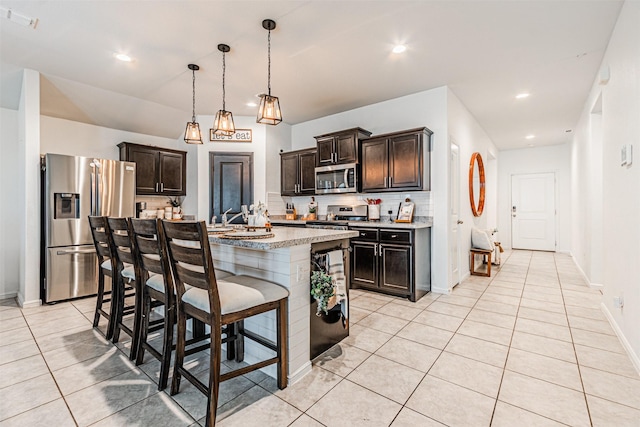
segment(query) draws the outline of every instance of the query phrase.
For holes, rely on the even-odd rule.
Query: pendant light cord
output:
[[[271,62],[270,52],[271,48],[271,30],[268,30],[268,95],[271,96],[270,74]]]
[[[195,69],[193,69],[192,72],[192,123],[196,123],[195,114]]]
[[[225,58],[226,54],[223,50],[223,68],[222,85],[223,105],[222,111],[226,111],[225,102],[225,97],[226,99],[225,92],[225,83],[226,67],[226,63]]]

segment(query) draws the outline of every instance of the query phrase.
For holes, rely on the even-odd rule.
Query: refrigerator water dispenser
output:
[[[80,218],[80,194],[74,193],[54,193],[54,219],[76,219]]]

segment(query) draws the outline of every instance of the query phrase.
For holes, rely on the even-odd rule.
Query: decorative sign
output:
[[[210,129],[210,141],[215,142],[252,142],[252,129],[236,129],[236,132],[231,136],[215,134],[213,130],[214,129]]]

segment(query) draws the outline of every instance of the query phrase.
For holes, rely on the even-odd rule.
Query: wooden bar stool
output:
[[[142,302],[140,297],[139,284],[136,280],[131,242],[129,235],[129,228],[128,221],[124,218],[107,218],[109,243],[112,247],[112,263],[113,267],[112,284],[116,305],[112,340],[115,345],[119,340],[120,331],[124,331],[131,337],[132,342],[129,356],[131,360],[135,360],[138,343],[142,310],[140,306]],[[130,328],[124,321],[127,316],[133,316],[133,324]],[[127,304],[126,300],[131,297],[135,298],[133,304]]]
[[[163,230],[158,219],[137,219],[131,218],[130,223],[130,229],[129,233],[132,243],[134,265],[137,281],[144,284],[141,288],[141,322],[136,361],[136,365],[143,364],[145,351],[149,352],[152,356],[159,360],[161,365],[158,389],[163,390],[167,387],[172,352],[175,347],[173,343],[174,327],[176,320],[175,289],[168,259],[164,251],[162,242],[164,238]],[[148,341],[148,333],[163,330],[163,343],[161,351],[156,350]],[[194,338],[186,342],[187,347],[210,338],[210,334],[194,334]],[[150,320],[152,308],[164,306],[164,316],[160,319]],[[233,276],[233,274],[222,270],[216,270],[216,276],[221,278]],[[200,351],[199,348],[185,350],[185,355]],[[208,342],[203,349],[209,348]]]
[[[98,287],[95,314],[94,313],[93,327],[97,329],[99,324],[101,315],[108,321],[105,336],[106,339],[111,340],[113,336],[113,331],[116,305],[114,300],[113,285],[111,286],[111,290],[105,291],[105,276],[110,278],[113,283],[112,270],[113,270],[112,261],[111,245],[109,243],[107,218],[103,216],[89,216],[88,218],[98,260]],[[102,305],[110,303],[109,311],[105,310]]]
[[[480,249],[474,248],[470,248],[470,255],[471,259],[470,264],[470,274],[473,275],[491,277],[491,258],[493,251],[491,250]],[[487,267],[486,273],[479,271],[475,271],[475,257],[478,255],[482,256],[483,263],[486,263]]]
[[[220,381],[225,381],[272,364],[277,364],[277,385],[281,390],[287,386],[287,317],[288,289],[264,280],[241,275],[217,280],[213,264],[205,222],[180,222],[162,221],[165,240],[165,249],[170,261],[177,293],[178,321],[176,355],[171,391],[172,395],[179,392],[180,382],[182,375],[209,398],[206,414],[206,426],[215,425]],[[187,314],[211,326],[209,384],[205,385],[183,366],[185,352],[186,322]],[[277,353],[274,357],[221,375],[221,354],[223,342],[239,341],[245,337]],[[223,340],[221,332],[224,325],[232,325],[249,317],[272,310],[276,310],[276,342],[243,328],[236,329]]]

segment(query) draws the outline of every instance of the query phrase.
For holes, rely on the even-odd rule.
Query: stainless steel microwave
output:
[[[319,167],[315,168],[315,190],[316,194],[337,193],[354,193],[358,191],[358,169],[359,165],[355,163],[334,165]]]

